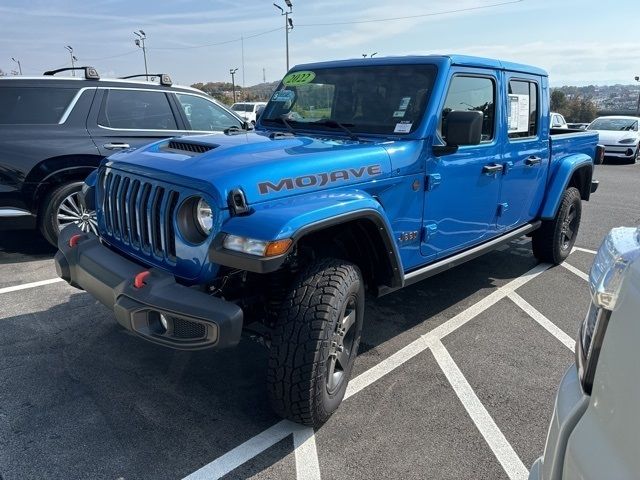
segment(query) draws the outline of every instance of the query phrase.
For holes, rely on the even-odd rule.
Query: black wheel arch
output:
[[[570,178],[566,188],[574,187],[578,189],[582,200],[588,201],[591,193],[591,183],[593,175],[593,165],[587,164],[579,167],[574,170]]]
[[[41,162],[32,169],[25,179],[22,190],[23,197],[29,209],[36,215],[41,202],[52,189],[57,187],[62,184],[73,181],[82,181],[94,170],[98,167],[103,157],[98,155],[64,155],[62,156],[52,157]]]
[[[403,276],[401,262],[398,250],[392,234],[379,212],[372,210],[366,210],[346,214],[311,224],[299,230],[293,238],[299,250],[309,249],[326,256],[335,256],[355,263],[361,270],[367,285],[370,289],[374,289],[376,294],[378,287],[383,285],[393,288],[397,288],[403,286]]]

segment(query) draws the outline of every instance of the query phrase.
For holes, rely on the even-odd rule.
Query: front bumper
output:
[[[605,157],[622,158],[626,159],[631,158],[634,156],[638,148],[638,144],[631,144],[627,145],[619,144],[614,145],[605,145]]]
[[[237,305],[209,295],[201,291],[178,284],[173,276],[160,269],[148,269],[118,254],[101,243],[98,237],[84,233],[75,226],[69,226],[60,233],[55,263],[58,275],[73,286],[84,289],[106,306],[114,311],[117,321],[125,328],[152,342],[180,350],[195,350],[214,347],[221,348],[235,346],[240,340],[243,323],[243,312]],[[134,277],[147,269],[150,273],[141,289],[134,286]],[[82,235],[74,246],[69,245],[73,235]]]
[[[569,367],[560,384],[556,398],[551,422],[548,433],[543,457],[537,459],[530,471],[529,480],[561,480],[563,471],[565,454],[569,437],[578,422],[586,410],[589,403],[589,397],[583,393],[578,376],[578,372],[575,363]]]

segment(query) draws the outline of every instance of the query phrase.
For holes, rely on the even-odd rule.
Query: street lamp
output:
[[[238,68],[231,68],[229,71],[232,78],[232,84],[233,100],[234,104],[236,102],[236,98],[235,81],[235,73],[237,72]]]
[[[640,116],[640,90],[638,95],[637,110],[637,115]],[[634,77],[637,82],[640,82],[640,76],[636,76]]]
[[[147,81],[149,80],[148,76],[148,72],[146,52],[146,48],[145,43],[146,33],[142,30],[132,32],[139,38],[134,39],[135,45],[142,49],[143,53],[145,69],[145,77]]]
[[[276,8],[280,10],[281,14],[285,17],[285,29],[286,51],[286,66],[287,72],[289,69],[289,33],[293,28],[293,24],[292,19],[288,17],[292,12],[292,5],[291,0],[284,0],[288,10],[284,10],[282,7],[275,3],[273,4]]]
[[[69,51],[71,59],[72,69],[75,68],[75,61],[77,61],[77,59],[73,54],[73,48],[70,46],[68,45],[64,47]],[[72,76],[75,76],[75,70],[72,70]]]
[[[20,61],[15,59],[14,57],[10,58],[15,62],[16,62],[19,68],[19,74],[22,75],[22,70]]]

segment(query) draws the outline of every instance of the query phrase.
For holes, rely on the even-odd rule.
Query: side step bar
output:
[[[525,225],[517,229],[486,242],[423,267],[406,273],[404,277],[404,286],[410,285],[440,273],[444,271],[476,258],[528,233],[532,232],[540,227],[542,221],[537,221]],[[378,296],[383,296],[398,289],[385,286],[380,286],[378,292]]]

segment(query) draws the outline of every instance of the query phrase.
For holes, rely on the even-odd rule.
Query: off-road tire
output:
[[[534,255],[539,261],[555,264],[560,264],[568,257],[575,242],[577,235],[581,217],[581,197],[577,188],[570,187],[565,190],[558,210],[554,219],[550,220],[543,220],[540,228],[533,233],[532,238],[532,246]],[[575,214],[569,223],[573,225],[571,240],[567,241],[565,233],[571,211]]]
[[[278,415],[305,425],[316,427],[324,423],[339,406],[344,396],[358,348],[362,329],[364,304],[364,286],[359,267],[349,262],[326,257],[315,262],[299,274],[293,283],[278,312],[278,320],[271,343],[267,377],[268,395],[272,408]],[[338,328],[342,324],[347,306],[355,306],[352,343],[347,364],[341,371],[341,381],[335,384],[332,391],[329,386],[328,373],[331,368],[331,354]],[[349,330],[343,338],[351,335]]]

